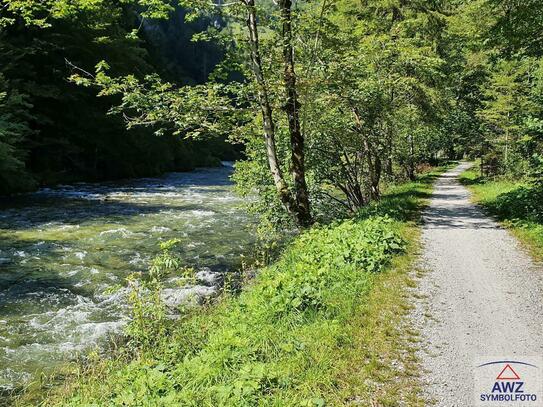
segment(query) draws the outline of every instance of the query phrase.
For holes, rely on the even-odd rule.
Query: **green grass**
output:
[[[98,358],[73,372],[64,385],[51,391],[43,405],[97,406],[168,406],[175,405],[198,406],[273,406],[370,405],[393,406],[399,405],[422,406],[416,377],[415,338],[404,318],[410,307],[407,290],[413,283],[411,275],[418,247],[418,224],[420,211],[431,191],[436,172],[425,175],[417,181],[389,188],[381,201],[363,210],[357,218],[315,228],[303,234],[293,242],[276,263],[264,269],[237,297],[223,297],[218,304],[192,312],[168,328],[168,335],[157,338],[153,349],[136,352],[118,352],[114,358],[103,360]],[[19,405],[36,404],[36,400],[28,396],[19,399]]]
[[[518,238],[529,250],[536,259],[543,259],[543,194],[539,192],[526,181],[506,179],[490,179],[481,177],[477,169],[474,167],[460,175],[460,181],[469,188],[472,193],[472,200],[481,205],[486,212],[494,216]]]

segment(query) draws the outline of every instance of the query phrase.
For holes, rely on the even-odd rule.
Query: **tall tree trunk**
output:
[[[370,179],[371,181],[371,187],[370,192],[372,200],[376,200],[380,199],[380,183],[382,171],[382,163],[380,157],[376,154],[374,158],[373,169]]]
[[[269,167],[280,199],[288,212],[295,215],[297,214],[296,203],[288,188],[283,176],[278,160],[276,147],[275,134],[275,128],[272,109],[270,103],[268,87],[264,75],[262,67],[256,11],[255,0],[242,0],[247,7],[248,12],[247,25],[249,33],[249,41],[251,53],[252,64],[252,68],[258,87],[258,96],[263,122],[263,130]]]
[[[505,147],[504,158],[505,168],[507,168],[508,162],[508,155],[509,135],[509,130],[510,116],[510,112],[508,112],[507,115],[507,122],[505,132]]]
[[[307,226],[311,224],[312,220],[307,185],[305,175],[305,163],[304,138],[301,132],[299,113],[300,113],[300,106],[297,93],[294,57],[292,27],[292,0],[279,0],[279,4],[281,12],[282,22],[284,77],[284,82],[286,93],[286,99],[284,109],[287,115],[289,127],[291,147],[292,175],[294,184],[297,208],[296,209],[296,214],[298,221],[301,226]]]
[[[390,120],[387,120],[386,125],[387,150],[386,167],[385,171],[389,178],[393,178],[393,169],[394,135],[394,129],[392,124]],[[389,99],[390,106],[393,106],[395,101],[395,90],[393,85],[390,91],[390,101]]]
[[[392,178],[394,174],[393,173],[393,151],[394,147],[393,142],[394,135],[393,134],[393,130],[390,124],[388,124],[387,127],[387,152],[385,168],[385,172],[388,177]]]
[[[414,139],[414,138],[411,134],[409,137],[409,161],[408,176],[410,180],[414,180],[416,179],[415,172],[415,159],[414,154],[415,156]]]
[[[382,166],[380,158],[372,153],[372,150],[367,138],[364,138],[364,147],[366,159],[367,159],[369,176],[369,191],[371,200],[378,200],[380,197],[380,190],[379,186],[381,175],[382,170]]]

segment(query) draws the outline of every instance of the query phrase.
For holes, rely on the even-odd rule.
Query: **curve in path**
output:
[[[512,236],[470,202],[469,193],[457,180],[458,175],[469,167],[470,163],[463,163],[456,168],[442,175],[436,183],[430,205],[423,214],[423,266],[426,271],[419,284],[415,319],[421,333],[422,348],[419,354],[422,363],[426,396],[438,406],[474,406],[473,391],[474,362],[477,357],[505,355],[510,357],[543,356],[543,270],[522,249]]]

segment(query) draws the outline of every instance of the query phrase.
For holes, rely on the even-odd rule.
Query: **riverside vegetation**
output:
[[[163,246],[164,253],[153,266],[147,294],[135,297],[134,318],[127,332],[129,342],[111,359],[90,361],[89,365],[70,377],[65,387],[53,390],[44,405],[126,405],[199,405],[335,405],[354,400],[361,403],[419,403],[415,378],[409,370],[415,362],[412,333],[403,331],[402,316],[408,311],[406,289],[412,283],[410,274],[418,237],[417,226],[419,212],[430,193],[435,172],[422,176],[419,180],[388,189],[380,202],[369,206],[355,218],[317,227],[302,234],[287,248],[278,261],[265,268],[237,297],[225,293],[218,304],[198,310],[186,311],[175,321],[166,319],[164,305],[160,301],[160,273],[177,265],[168,252],[174,241]],[[394,360],[408,370],[391,365]]]
[[[379,403],[395,405],[401,400],[417,405],[416,385],[393,365],[411,363],[408,338],[399,339],[408,260],[399,253],[412,252],[416,239],[415,213],[430,186],[416,178],[445,159],[480,158],[485,179],[521,179],[528,187],[507,199],[515,205],[500,205],[500,214],[514,206],[518,220],[534,226],[541,211],[543,155],[543,23],[539,0],[277,0],[121,0],[0,0],[0,193],[19,192],[58,182],[140,176],[216,163],[218,158],[238,158],[232,178],[237,192],[257,222],[258,245],[266,252],[286,235],[295,236],[277,262],[267,265],[239,296],[225,294],[218,305],[186,313],[182,307],[174,325],[162,310],[160,269],[144,274],[140,282],[132,280],[134,313],[127,344],[115,359],[97,360],[44,403],[123,404],[253,405]],[[161,240],[170,272],[187,281],[189,270],[175,267],[176,248],[166,245],[169,235]],[[150,210],[148,202],[139,202],[136,208]]]

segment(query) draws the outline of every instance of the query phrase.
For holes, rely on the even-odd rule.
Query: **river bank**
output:
[[[433,174],[428,174],[420,180],[389,189],[381,201],[365,209],[354,219],[315,228],[301,236],[287,248],[279,261],[264,269],[239,297],[225,296],[218,305],[194,313],[167,329],[168,335],[157,339],[156,345],[149,351],[136,352],[131,358],[122,357],[97,360],[70,378],[63,387],[53,390],[45,405],[137,405],[142,402],[153,405],[253,405],[256,401],[279,405],[334,405],[352,401],[363,404],[380,403],[420,403],[416,379],[411,372],[414,361],[411,332],[402,324],[408,308],[406,291],[411,282],[411,267],[417,247],[419,214],[432,187]]]
[[[171,173],[159,178],[148,178],[119,183],[79,184],[42,189],[35,193],[22,195],[3,201],[0,208],[0,388],[9,393],[58,367],[89,349],[104,344],[109,336],[120,333],[127,321],[126,303],[122,298],[122,288],[129,273],[147,270],[150,261],[159,250],[158,243],[173,238],[181,240],[176,252],[186,266],[195,268],[197,279],[195,287],[181,287],[174,276],[166,283],[176,298],[192,290],[204,294],[214,294],[214,279],[239,266],[239,255],[250,251],[254,239],[250,231],[252,220],[242,207],[243,201],[234,195],[229,177],[232,171],[231,164],[218,168],[199,169],[189,173]]]

